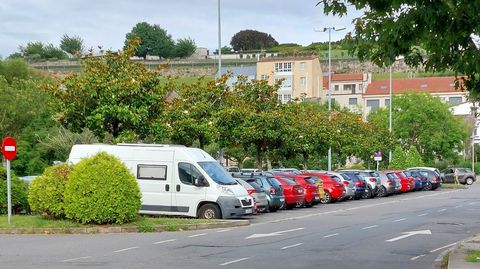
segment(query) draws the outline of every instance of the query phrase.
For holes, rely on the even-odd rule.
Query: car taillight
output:
[[[394,183],[393,180],[389,179],[385,182],[390,185]]]
[[[272,187],[270,187],[270,194],[271,194],[275,195],[276,193],[275,189]]]
[[[356,184],[356,185],[360,187],[364,185],[363,184],[361,181],[357,181]]]
[[[252,195],[255,191],[255,189],[249,189],[247,190],[248,194],[248,195]]]
[[[372,182],[376,182],[376,179],[374,178],[369,178],[369,181]]]
[[[349,185],[349,182],[347,181],[343,181],[344,186],[345,185]]]

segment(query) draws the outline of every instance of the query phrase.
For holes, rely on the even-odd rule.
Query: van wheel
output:
[[[217,205],[213,204],[206,204],[202,206],[201,206],[198,211],[198,217],[201,219],[220,219],[222,218],[220,209]]]

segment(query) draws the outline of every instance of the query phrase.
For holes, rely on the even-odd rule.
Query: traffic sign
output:
[[[374,156],[374,160],[377,161],[382,161],[382,154],[381,150],[377,150],[376,152],[375,150]]]
[[[17,147],[15,139],[14,139],[10,137],[5,137],[2,142],[2,146],[1,150],[3,155],[5,158],[6,159],[11,161],[11,160],[15,159],[17,152]]]

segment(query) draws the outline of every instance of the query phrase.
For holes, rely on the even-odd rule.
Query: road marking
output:
[[[374,228],[379,226],[377,225],[374,225],[370,226],[362,228],[362,230],[364,230]]]
[[[460,208],[464,205],[458,205],[456,206],[454,207],[456,208]]]
[[[412,259],[409,260],[413,261],[425,256],[427,255],[423,254],[421,255],[410,258]]]
[[[170,240],[165,240],[152,243],[154,244],[161,244],[175,241],[178,239],[168,239]]]
[[[298,228],[287,230],[276,232],[265,234],[253,234],[245,238],[245,239],[249,239],[258,238],[274,236],[283,235],[285,233],[291,232],[298,231],[305,229],[305,228],[301,227],[303,228]]]
[[[467,205],[474,205],[478,202],[472,202]]]
[[[439,250],[440,250],[451,247],[457,244],[458,243],[453,243],[448,245],[435,249],[430,251],[430,253],[433,253]]]
[[[443,212],[447,210],[448,209],[441,209],[436,212]]]
[[[400,218],[402,219],[398,219],[391,222],[398,222],[406,220],[406,218]]]
[[[386,242],[393,242],[410,237],[416,235],[430,235],[432,234],[430,230],[420,230],[422,231],[418,231],[404,232],[403,235],[390,239],[386,240]]]
[[[235,263],[246,260],[250,259],[247,257],[245,258],[243,258],[227,262],[220,264],[220,266],[223,266]]]
[[[118,253],[130,250],[137,249],[140,247],[136,246],[134,247],[132,247],[118,250],[114,251],[114,253]]]
[[[417,215],[419,217],[425,216],[430,214],[428,213],[425,213]]]
[[[189,236],[187,237],[192,238],[202,236],[207,235],[207,233],[199,233],[201,234],[197,234]]]
[[[219,230],[215,232],[220,233],[231,231],[233,229],[222,229],[224,230]]]
[[[70,262],[78,260],[92,258],[92,256],[83,256],[85,257],[74,258],[70,259],[62,260],[62,262]]]
[[[332,234],[324,236],[324,238],[327,238],[339,235],[339,233],[335,233],[333,234]]]
[[[303,243],[300,243],[296,244],[288,246],[282,247],[281,250],[283,250],[295,247],[302,245],[303,245]]]

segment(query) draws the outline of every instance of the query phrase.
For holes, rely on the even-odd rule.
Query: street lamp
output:
[[[220,10],[221,12],[220,5],[220,0],[218,0],[218,77],[222,76],[221,75],[221,69],[222,65],[221,58],[222,54],[221,56],[221,15]]]
[[[392,133],[392,65],[390,65],[389,70],[389,130],[390,136]],[[391,163],[392,159],[392,151],[390,148],[389,155],[389,164]]]
[[[324,32],[328,31],[329,35],[329,39],[328,44],[329,44],[328,55],[328,84],[329,82],[328,91],[328,109],[329,113],[331,110],[331,93],[332,89],[331,84],[331,30],[337,31],[341,31],[346,29],[345,27],[341,26],[339,27],[327,27],[323,28],[315,29],[316,32]],[[328,154],[328,171],[332,171],[332,152],[331,145],[329,145]],[[329,120],[331,120],[331,114],[330,112],[329,114]]]

